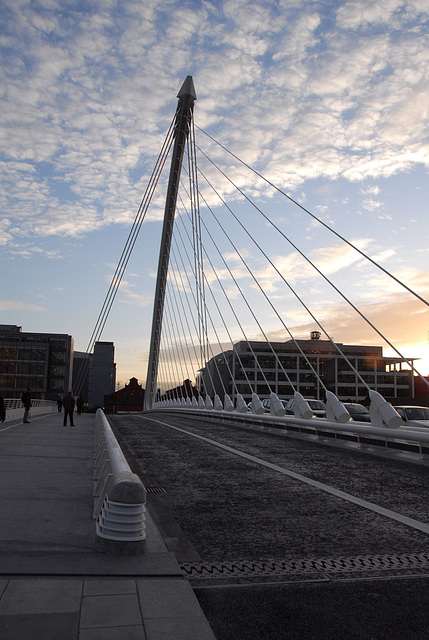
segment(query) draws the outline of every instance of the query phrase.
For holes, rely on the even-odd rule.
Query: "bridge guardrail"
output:
[[[6,422],[22,418],[24,413],[24,407],[20,398],[7,398],[4,400],[6,411]],[[40,415],[57,411],[57,403],[51,400],[33,399],[31,408],[30,415]]]
[[[317,437],[320,440],[331,441],[335,440],[342,444],[355,443],[363,448],[376,447],[391,451],[404,452],[417,455],[421,460],[429,460],[429,429],[404,427],[394,428],[372,426],[368,423],[360,423],[352,420],[346,423],[338,423],[313,417],[309,419],[298,418],[292,415],[276,416],[269,413],[257,414],[251,412],[243,413],[235,411],[230,412],[182,407],[156,407],[156,412],[173,412],[188,413],[192,415],[200,414],[209,419],[244,422],[263,427],[272,427],[289,431],[293,433]]]
[[[138,476],[132,473],[105,415],[102,410],[98,408],[95,418],[94,477],[94,513],[96,540],[94,545],[99,549],[112,551],[125,554],[142,553],[144,549],[143,543],[146,538],[145,516],[146,510],[146,489]]]

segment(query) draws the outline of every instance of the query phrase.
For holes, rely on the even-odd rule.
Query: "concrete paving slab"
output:
[[[173,553],[157,553],[138,556],[114,556],[91,551],[83,552],[72,548],[66,549],[47,548],[36,554],[27,549],[25,553],[18,550],[14,553],[10,553],[0,556],[0,575],[17,575],[27,576],[31,575],[58,576],[64,575],[77,576],[133,576],[146,577],[155,576],[182,577],[181,570]]]
[[[79,614],[63,613],[50,613],[52,614],[22,615],[4,616],[0,617],[0,640],[77,640],[79,632]]]
[[[150,580],[138,580],[137,584],[141,608],[144,619],[157,618],[175,618],[192,617],[196,615],[198,608],[195,606],[197,601],[193,591],[188,582],[181,580],[158,578],[154,578]],[[203,615],[200,609],[200,615]]]
[[[83,582],[78,580],[60,579],[56,580],[40,578],[23,580],[10,580],[0,600],[0,616],[32,614],[66,613],[79,611],[81,601]]]
[[[216,640],[212,630],[205,617],[188,617],[186,618],[165,618],[157,619],[155,618],[145,621],[145,627],[147,640]]]
[[[116,627],[133,626],[142,624],[142,619],[137,594],[113,594],[115,595],[89,596],[84,597],[82,602],[80,627],[83,629],[93,628]]]
[[[96,629],[80,629],[79,640],[147,640],[142,624],[139,626],[132,626],[108,628]]]
[[[30,547],[33,553],[40,549],[65,547],[72,549],[89,550],[92,545],[91,539],[92,533],[92,505],[84,504],[80,499],[59,500],[46,499],[10,500],[0,500],[0,507],[3,522],[0,526],[0,547],[2,551],[16,551],[20,548]]]
[[[132,579],[120,579],[116,578],[111,580],[107,579],[103,581],[98,580],[85,580],[83,595],[86,596],[110,595],[117,594],[122,594],[137,593],[136,581]]]

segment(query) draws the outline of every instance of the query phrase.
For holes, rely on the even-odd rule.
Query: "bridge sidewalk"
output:
[[[28,425],[16,420],[8,421],[0,425],[0,635],[3,640],[111,640],[182,640],[213,640],[214,636],[189,584],[183,579],[174,554],[168,552],[148,512],[146,551],[144,555],[127,557],[99,553],[93,550],[93,479],[94,414],[75,415],[75,427],[63,426],[62,415],[56,413],[43,416],[35,416]]]

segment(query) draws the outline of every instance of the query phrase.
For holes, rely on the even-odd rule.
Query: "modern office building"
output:
[[[362,381],[386,398],[414,398],[414,377],[403,359],[398,357],[384,357],[382,347],[372,346],[337,344],[338,349],[328,340],[321,340],[319,332],[313,331],[309,340],[292,340],[281,343],[277,342],[241,341],[233,345],[232,349],[213,357],[202,371],[197,384],[211,396],[216,393],[221,397],[227,392],[233,399],[238,392],[249,402],[253,390],[261,398],[268,397],[272,390],[282,399],[289,399],[296,390],[307,398],[324,398],[324,386],[341,400],[363,401],[369,393]]]
[[[74,356],[73,373],[73,390],[75,394],[81,395],[85,403],[87,402],[89,409],[104,406],[104,396],[115,392],[116,370],[116,365],[114,361],[114,342],[95,342],[93,354],[87,354],[83,352],[75,352]]]
[[[5,398],[19,398],[26,389],[30,387],[33,399],[43,399],[54,400],[68,392],[71,388],[73,357],[73,339],[71,335],[29,332],[23,332],[22,327],[15,325],[0,325],[0,393]]]

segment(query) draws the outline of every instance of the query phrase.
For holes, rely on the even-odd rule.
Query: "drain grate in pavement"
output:
[[[184,577],[190,579],[265,576],[283,576],[313,573],[336,573],[351,574],[390,570],[394,572],[406,570],[416,572],[424,571],[429,572],[429,553],[422,554],[406,554],[378,555],[344,558],[313,559],[278,561],[249,561],[204,563],[200,562],[189,562],[181,563],[180,567]]]
[[[153,487],[144,487],[146,488],[146,492],[149,493],[155,494],[155,493],[159,494],[163,494],[166,493],[166,489],[163,487],[151,486]]]

